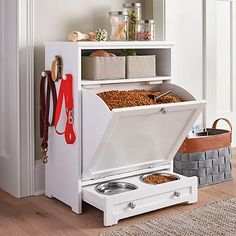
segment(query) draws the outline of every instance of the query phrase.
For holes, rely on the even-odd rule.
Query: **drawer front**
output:
[[[191,200],[191,187],[187,187],[185,188],[179,189],[172,191],[158,194],[151,196],[147,196],[147,197],[134,200],[125,202],[114,206],[114,212],[118,218],[123,218],[124,214],[127,217],[134,215],[143,213],[173,205],[181,203],[186,201],[186,202]]]

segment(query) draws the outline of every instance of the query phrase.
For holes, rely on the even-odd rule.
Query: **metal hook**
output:
[[[47,75],[47,74],[44,70],[41,74],[42,77],[46,77]]]

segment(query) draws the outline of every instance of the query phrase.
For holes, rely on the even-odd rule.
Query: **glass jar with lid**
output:
[[[110,31],[109,29],[110,36],[110,40],[127,40],[127,32],[128,24],[127,26],[128,16],[122,13],[124,12],[121,11],[110,11],[109,14],[109,23]]]
[[[153,20],[138,20],[136,24],[136,30],[135,39],[138,40],[148,41],[151,40],[155,40],[155,21]]]
[[[136,21],[141,20],[142,16],[142,12],[141,3],[124,3],[123,6],[123,11],[124,15],[128,15],[128,40],[135,40]]]

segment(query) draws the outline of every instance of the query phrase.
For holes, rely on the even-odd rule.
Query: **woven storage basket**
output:
[[[213,124],[211,129],[207,129],[203,132],[197,133],[196,136],[191,137],[187,137],[180,148],[174,159],[174,172],[190,177],[193,176],[197,176],[199,180],[199,186],[204,186],[221,182],[232,179],[232,156],[231,145],[232,125],[227,119],[223,118],[218,118]],[[223,120],[227,122],[230,127],[230,131],[221,129],[216,129],[217,124],[219,120]]]
[[[82,57],[82,78],[88,80],[100,80],[119,79],[125,79],[125,57],[121,56],[113,57],[92,57],[86,56],[88,57]]]
[[[128,79],[131,78],[138,78],[155,77],[156,75],[156,56],[154,55],[146,55],[144,56],[127,56],[126,59],[126,76]]]

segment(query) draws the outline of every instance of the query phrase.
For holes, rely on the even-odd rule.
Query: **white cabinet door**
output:
[[[202,61],[203,55],[203,32],[202,28],[203,24],[203,1],[197,0],[165,0],[165,39],[169,41],[173,41],[175,43],[174,52],[173,68],[174,78],[173,82],[183,87],[191,93],[195,97],[198,99],[202,99],[203,95],[202,86],[203,88],[203,65]]]
[[[206,93],[206,98],[208,103],[206,113],[206,119],[209,126],[217,117],[224,117],[228,119],[232,122],[234,129],[236,126],[236,77],[236,24],[236,2],[233,0],[207,0],[205,9],[206,19],[205,26],[206,24],[206,69],[206,85],[205,89]],[[233,146],[236,146],[236,137],[233,131]],[[228,125],[222,123],[220,127],[228,129]]]

